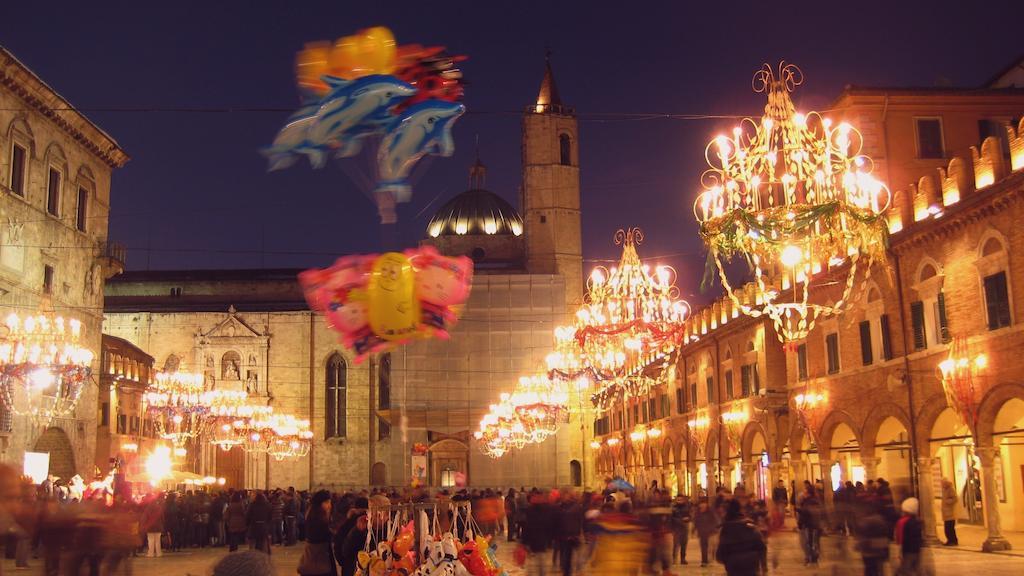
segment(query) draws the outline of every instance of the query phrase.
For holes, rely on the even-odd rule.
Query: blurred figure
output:
[[[368,529],[368,516],[364,513],[356,517],[355,522],[352,528],[348,533],[345,539],[342,550],[342,555],[338,560],[341,567],[341,576],[355,576],[357,565],[357,558],[359,551],[363,550],[369,530]]]
[[[901,559],[898,574],[902,576],[909,576],[921,574],[921,550],[923,542],[922,524],[918,518],[919,502],[917,498],[910,497],[904,500],[901,506],[902,516],[896,525],[895,532],[896,541],[900,545]]]
[[[673,537],[672,553],[673,563],[687,564],[686,555],[686,551],[691,520],[692,508],[690,501],[685,495],[680,494],[676,498],[671,510],[671,522]]]
[[[652,492],[651,506],[648,510],[648,527],[650,534],[650,547],[649,564],[652,568],[654,574],[671,575],[673,535],[672,522],[672,511],[668,501],[668,496],[666,492]]]
[[[775,521],[777,525],[781,526],[784,517],[786,512],[788,501],[788,494],[784,482],[780,479],[777,483],[776,487],[772,489],[772,500],[773,508],[772,510],[773,518],[778,517]]]
[[[716,533],[719,527],[719,518],[706,499],[702,499],[698,506],[698,511],[694,519],[694,530],[699,539],[701,554],[701,566],[705,567],[709,565],[709,546],[711,537]]]
[[[15,519],[18,514],[20,506],[21,488],[18,473],[12,468],[0,463],[0,533],[6,537],[10,535],[21,536],[25,534],[23,529],[19,526]],[[0,573],[2,573],[2,565],[0,565]]]
[[[576,550],[578,549],[583,528],[583,511],[574,493],[566,492],[563,497],[562,503],[556,517],[557,521],[556,544],[559,548],[560,565],[563,576],[571,576],[573,572],[573,566]]]
[[[246,551],[226,556],[214,566],[212,576],[275,576],[275,571],[268,555],[253,551]]]
[[[181,549],[183,537],[181,527],[181,513],[177,496],[174,492],[167,494],[165,505],[164,515],[165,531],[170,534],[169,550],[176,551]]]
[[[248,531],[248,535],[251,547],[256,550],[270,553],[270,526],[272,510],[271,505],[267,498],[263,492],[258,492],[249,507],[246,514],[246,520]]]
[[[885,521],[870,504],[860,504],[860,518],[857,528],[858,541],[857,549],[861,552],[865,576],[882,576],[884,572],[884,566],[889,558],[890,534]]]
[[[147,557],[162,557],[161,538],[165,528],[165,507],[163,494],[155,496],[145,505],[140,522],[141,531],[146,534],[147,542]]]
[[[751,520],[742,514],[740,501],[732,500],[727,503],[724,523],[722,524],[718,547],[716,551],[716,560],[725,565],[727,576],[756,576],[760,571],[762,560],[766,547],[760,533]]]
[[[801,497],[797,505],[798,528],[800,532],[801,542],[805,559],[805,566],[818,564],[820,553],[820,545],[822,514],[822,507],[816,490],[809,482],[805,482],[805,492]]]
[[[946,540],[944,546],[958,546],[958,538],[955,529],[958,498],[955,488],[949,479],[943,478],[942,481],[941,506],[941,510]]]
[[[546,552],[551,546],[553,535],[552,531],[555,518],[546,496],[537,492],[531,495],[530,504],[526,512],[526,519],[522,529],[522,541],[530,553],[529,561],[531,569],[527,572],[533,576],[544,576],[546,572]]]
[[[307,542],[298,566],[298,574],[305,576],[335,576],[337,573],[334,556],[332,552],[332,536],[330,530],[330,521],[332,504],[330,493],[326,490],[320,490],[313,496],[306,520],[307,530]]]
[[[229,548],[229,552],[235,552],[244,540],[247,528],[246,515],[246,511],[242,499],[242,493],[237,491],[232,497],[224,513],[224,518]]]
[[[632,511],[629,500],[623,500],[617,512],[612,503],[605,504],[595,522],[597,540],[589,571],[587,576],[630,576],[639,573],[648,557],[649,542]]]
[[[511,542],[515,539],[516,533],[516,491],[510,487],[504,499],[504,504],[507,527],[507,541]]]

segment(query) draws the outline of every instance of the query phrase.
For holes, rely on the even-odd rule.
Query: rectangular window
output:
[[[649,412],[649,417],[650,421],[657,420],[660,416],[658,412],[658,406],[656,398],[651,398],[648,400]]]
[[[734,396],[733,383],[733,375],[732,370],[727,370],[724,375],[725,379],[725,390],[727,399],[731,400]]]
[[[882,346],[882,352],[884,360],[891,360],[893,356],[890,335],[889,317],[886,313],[880,316],[880,327]]]
[[[675,390],[676,398],[676,414],[683,414],[685,411],[685,405],[684,390],[681,386]]]
[[[926,349],[927,343],[925,325],[924,307],[923,302],[919,301],[911,302],[911,313],[914,347],[915,350]]]
[[[940,159],[945,157],[943,139],[941,118],[915,118],[918,149],[918,157],[925,159]]]
[[[989,330],[995,330],[1010,325],[1010,310],[1006,275],[1005,270],[984,278],[984,288]]]
[[[12,192],[24,198],[25,194],[24,186],[25,180],[25,171],[26,149],[15,143],[12,147],[10,186]]]
[[[615,422],[615,430],[620,430],[623,428],[623,424],[624,416],[622,411],[617,411],[615,414],[614,424]]]
[[[667,417],[671,414],[671,410],[669,398],[668,394],[660,394],[660,404],[661,402],[660,413],[661,417]]]
[[[104,402],[101,404],[100,417],[100,426],[109,426],[110,402]]]
[[[758,363],[752,364],[753,382],[753,395],[759,395],[761,390],[759,378]]]
[[[698,404],[697,391],[697,385],[695,381],[690,384],[690,390],[691,404],[692,408],[696,408]]]
[[[874,359],[873,354],[873,346],[871,334],[871,323],[868,319],[859,323],[860,340],[862,357],[862,364],[866,366],[873,364]]]
[[[798,380],[808,380],[808,372],[807,355],[806,344],[804,342],[797,347]]]
[[[634,426],[639,423],[640,419],[640,409],[639,405],[634,403],[632,409],[633,407],[632,414],[632,419],[630,425]]]
[[[834,374],[839,372],[840,368],[839,356],[838,335],[837,333],[831,333],[826,335],[825,339],[827,356],[827,368],[829,374]]]
[[[49,265],[44,265],[43,286],[43,294],[52,294],[54,277],[54,267]]]
[[[127,428],[127,416],[124,414],[117,414],[117,423],[116,430],[118,434],[126,434]]]
[[[86,224],[87,222],[88,192],[85,188],[81,187],[78,190],[76,220],[76,228],[80,231],[85,232],[87,228]]]
[[[642,418],[641,422],[644,423],[648,422],[650,417],[649,410],[649,406],[647,402],[642,402]]]
[[[743,365],[741,368],[741,392],[740,390],[741,397],[747,397],[750,395],[751,389],[752,376],[751,365]]]
[[[59,170],[51,167],[49,170],[46,207],[47,213],[59,217],[61,174]]]
[[[714,384],[713,377],[709,376],[706,379],[707,402],[710,406],[714,401],[715,396],[714,393]]]

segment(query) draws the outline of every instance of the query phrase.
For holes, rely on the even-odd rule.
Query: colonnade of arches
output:
[[[860,422],[842,409],[833,409],[824,419],[816,436],[808,433],[793,413],[768,414],[748,423],[733,442],[719,427],[713,427],[704,446],[700,448],[670,421],[662,437],[634,442],[625,437],[615,446],[602,445],[596,457],[599,478],[622,477],[638,487],[650,487],[653,481],[672,492],[692,495],[713,494],[718,486],[733,487],[740,482],[757,498],[771,498],[771,489],[780,479],[789,490],[801,486],[804,480],[822,483],[827,504],[834,489],[843,483],[883,478],[889,482],[896,500],[913,495],[934,505],[921,507],[928,537],[935,538],[935,524],[941,521],[939,502],[942,478],[952,482],[960,500],[957,513],[959,522],[987,526],[988,542],[1001,542],[1002,529],[1024,531],[1024,409],[1024,384],[1005,384],[990,388],[978,406],[979,426],[973,436],[942,396],[932,396],[916,411],[913,421],[905,409],[891,402],[874,405]]]

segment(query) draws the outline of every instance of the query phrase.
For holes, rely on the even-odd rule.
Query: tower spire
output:
[[[551,58],[552,52],[549,47],[545,53],[545,73],[540,88],[536,103],[536,112],[541,113],[560,108],[562,104],[553,73],[551,65]]]

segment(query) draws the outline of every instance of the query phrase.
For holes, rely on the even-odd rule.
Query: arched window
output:
[[[562,134],[559,136],[560,156],[560,165],[570,166],[572,165],[571,142],[570,138],[568,134]]]
[[[570,477],[572,486],[577,487],[582,486],[582,468],[581,463],[577,460],[572,460],[570,463]]]
[[[382,355],[379,362],[378,379],[378,410],[390,410],[391,406],[391,355],[388,353]],[[383,440],[390,437],[390,424],[382,418],[378,422],[378,439]]]
[[[325,402],[325,438],[344,438],[347,434],[347,367],[344,359],[339,353],[333,353],[326,363],[326,374],[325,383],[326,387]]]

